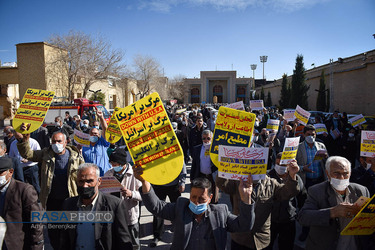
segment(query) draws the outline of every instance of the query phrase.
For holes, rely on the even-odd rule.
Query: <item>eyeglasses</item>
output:
[[[202,137],[202,140],[211,140],[211,138],[209,137]]]

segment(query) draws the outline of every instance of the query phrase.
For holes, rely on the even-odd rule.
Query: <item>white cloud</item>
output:
[[[229,11],[244,10],[250,7],[259,7],[270,8],[276,10],[280,10],[293,11],[309,7],[324,2],[331,0],[142,0],[138,1],[138,9],[148,9],[153,11],[162,12],[170,12],[174,7],[178,7],[182,5],[187,5],[191,7],[200,7],[211,6],[221,11]]]

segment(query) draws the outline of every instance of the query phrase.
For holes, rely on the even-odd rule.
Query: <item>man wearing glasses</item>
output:
[[[202,138],[203,144],[198,145],[193,148],[192,157],[192,164],[190,178],[192,182],[195,178],[202,177],[207,178],[211,182],[213,193],[212,203],[215,204],[218,202],[218,195],[219,191],[217,187],[213,178],[213,173],[218,170],[215,165],[211,162],[209,151],[211,144],[213,133],[209,130],[204,130],[202,133]]]

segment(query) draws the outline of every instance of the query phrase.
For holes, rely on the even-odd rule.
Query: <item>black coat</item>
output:
[[[132,245],[129,232],[125,215],[127,211],[122,200],[112,195],[104,194],[99,191],[96,206],[96,211],[112,211],[114,218],[113,223],[95,223],[95,241],[96,249],[119,249],[124,250],[133,248]],[[62,230],[60,238],[60,250],[75,249],[76,239],[76,227],[73,229]],[[78,211],[78,207],[77,207],[79,196],[72,197],[65,200],[63,206],[63,211]]]

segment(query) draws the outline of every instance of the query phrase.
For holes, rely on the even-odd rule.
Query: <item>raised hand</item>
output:
[[[251,174],[249,174],[248,179],[247,181],[240,180],[239,189],[239,193],[242,201],[246,204],[251,204],[251,196],[253,189],[253,180]]]

